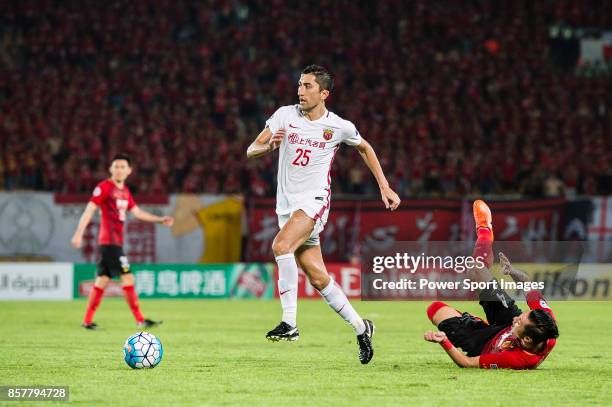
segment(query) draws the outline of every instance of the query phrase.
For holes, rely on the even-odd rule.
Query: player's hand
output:
[[[446,334],[443,332],[439,331],[435,332],[430,330],[431,331],[427,331],[424,335],[424,339],[427,341],[435,343],[439,343],[443,342],[446,338]]]
[[[401,201],[398,195],[388,186],[381,188],[381,194],[382,200],[386,208],[393,210],[397,209]]]
[[[74,248],[79,249],[82,247],[82,237],[78,236],[74,236],[71,241],[71,244]]]
[[[270,146],[270,151],[274,151],[275,149],[279,148],[283,140],[285,135],[285,131],[284,129],[280,129],[271,137],[268,143]]]
[[[163,226],[171,227],[174,223],[174,218],[170,216],[163,216],[162,219],[161,224],[165,225]]]
[[[499,253],[499,257],[501,266],[501,270],[504,275],[509,275],[511,274],[513,269],[511,264],[509,260],[505,255],[504,253],[500,252]]]

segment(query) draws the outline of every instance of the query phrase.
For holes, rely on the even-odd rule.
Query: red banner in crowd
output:
[[[562,217],[566,202],[564,199],[555,199],[553,200],[521,201],[505,202],[491,202],[490,207],[493,215],[495,236],[496,240],[505,241],[514,241],[518,240],[531,241],[548,241],[561,239],[560,232],[563,226]]]
[[[326,264],[327,271],[334,280],[342,289],[348,298],[360,298],[361,294],[361,271],[359,266],[348,264],[342,264],[335,263],[331,264]],[[322,298],[315,288],[311,286],[305,274],[300,269],[298,277],[298,298],[314,298],[318,299]],[[275,267],[275,289],[274,293],[275,297],[279,297],[277,286],[278,276],[278,269]]]
[[[392,212],[385,209],[380,201],[341,201],[332,201],[329,219],[325,229],[321,234],[321,248],[326,261],[335,262],[347,262],[359,259],[364,250],[383,250],[397,241],[445,241],[470,240],[473,235],[473,222],[470,202],[455,200],[413,200],[403,201],[399,209]],[[556,240],[561,237],[562,217],[566,201],[562,199],[545,200],[504,202],[490,202],[494,218],[495,236],[497,240]],[[272,242],[278,230],[277,217],[275,213],[275,203],[273,199],[254,199],[247,205],[249,228],[246,261],[273,261],[271,249]]]

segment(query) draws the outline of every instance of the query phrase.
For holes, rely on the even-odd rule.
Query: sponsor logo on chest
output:
[[[515,342],[516,338],[513,336],[511,332],[507,332],[501,336],[497,342],[497,348],[501,350],[504,350],[513,349],[516,343]]]
[[[323,141],[320,141],[316,139],[303,137],[296,133],[290,133],[287,139],[289,144],[293,144],[312,147],[314,148],[325,149],[327,143]]]
[[[115,200],[127,200],[127,194],[125,191],[115,190],[112,193],[112,198]]]

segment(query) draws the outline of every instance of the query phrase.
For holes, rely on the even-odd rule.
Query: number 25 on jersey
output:
[[[304,149],[298,148],[296,151],[297,155],[295,159],[292,162],[293,165],[301,166],[305,166],[309,164],[310,158],[309,154],[311,153],[311,150]]]

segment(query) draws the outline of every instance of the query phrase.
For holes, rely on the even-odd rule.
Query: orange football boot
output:
[[[492,215],[490,209],[484,201],[480,200],[476,200],[473,204],[473,214],[475,222],[476,230],[479,228],[488,228],[491,232],[491,240],[493,240]]]

